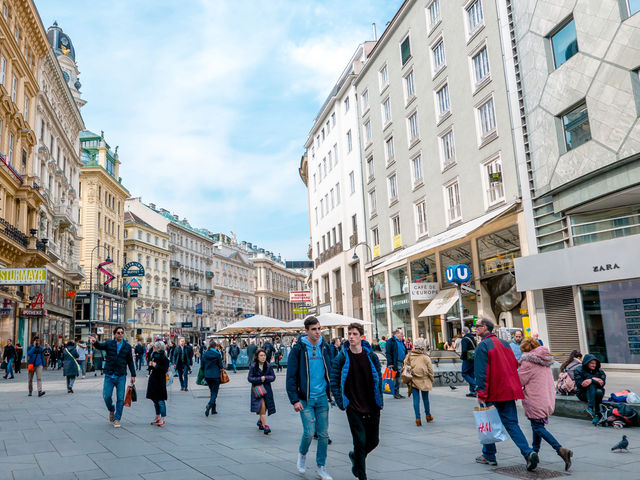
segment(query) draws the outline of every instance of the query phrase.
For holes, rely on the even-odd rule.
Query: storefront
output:
[[[96,336],[101,340],[112,338],[112,329],[117,325],[125,325],[125,311],[126,299],[119,296],[113,295],[103,292],[92,292],[93,298],[93,305],[91,302],[88,291],[81,291],[76,295],[75,302],[75,337],[86,341],[89,334],[89,327],[91,324],[91,334]],[[93,307],[93,315],[90,314],[92,305]]]
[[[408,338],[414,338],[411,322],[409,291],[409,275],[407,266],[402,266],[389,271],[389,289],[391,312],[391,331],[401,327]]]
[[[373,327],[374,336],[381,338],[383,336],[389,336],[387,321],[387,307],[386,302],[387,296],[386,291],[385,272],[374,275],[373,286],[373,294],[370,290],[370,298],[373,297],[374,301],[374,305],[373,309],[374,315],[374,329]]]

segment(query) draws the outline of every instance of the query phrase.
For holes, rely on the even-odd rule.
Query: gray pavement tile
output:
[[[8,477],[16,480],[22,480],[41,479],[45,476],[40,469],[36,466],[31,466],[31,467],[19,470],[14,470],[10,473],[12,473],[12,477]]]
[[[244,464],[231,467],[225,467],[229,472],[242,478],[247,480],[260,478],[262,480],[281,480],[288,475],[286,471],[271,464],[262,464],[258,465]]]
[[[215,477],[205,475],[193,469],[182,469],[184,470],[169,471],[153,473],[149,473],[141,474],[141,477],[147,480],[166,480],[187,479],[191,480],[210,479]]]
[[[89,470],[80,472],[76,472],[75,475],[78,480],[103,480],[109,478],[105,472],[99,469]]]
[[[69,456],[85,454],[100,453],[107,452],[105,447],[95,440],[74,441],[67,439],[62,439],[52,442],[55,449],[61,456]]]
[[[160,467],[153,462],[143,457],[130,457],[126,458],[122,458],[95,460],[95,463],[110,477],[134,474],[150,473],[154,472],[163,471]]]
[[[49,453],[44,453],[34,454],[42,471],[48,474],[54,474],[72,472],[77,472],[85,470],[93,470],[96,468],[96,464],[86,455],[82,455],[62,457],[56,452]]]
[[[120,439],[113,438],[109,439],[102,439],[98,441],[108,450],[118,457],[127,457],[151,454],[161,452],[160,449],[147,442],[143,439],[137,438],[130,438]]]
[[[7,455],[18,455],[28,453],[36,453],[53,452],[55,450],[51,442],[47,440],[34,440],[30,441],[22,441],[8,442],[6,446]]]

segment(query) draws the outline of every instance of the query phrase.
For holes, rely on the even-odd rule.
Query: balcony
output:
[[[72,210],[70,206],[60,205],[56,205],[54,208],[54,221],[56,221],[62,226],[68,226],[73,223],[73,219]]]
[[[190,291],[199,291],[199,286],[196,284],[191,285],[190,283],[189,287],[188,287]]]
[[[204,292],[206,295],[215,295],[215,291],[212,289],[208,289],[204,290]]]
[[[357,232],[355,233],[349,237],[349,241],[350,247],[351,248],[355,247],[358,243],[358,237]]]
[[[330,259],[343,252],[343,247],[342,242],[338,242],[327,249],[321,253],[320,253],[319,257],[315,259],[314,264],[316,268],[321,264]]]
[[[9,173],[9,174],[17,183],[21,185],[24,183],[24,179],[10,163],[4,155],[0,153],[0,167],[4,170]]]
[[[182,266],[182,264],[178,261],[174,260],[170,260],[170,267],[173,268],[181,268]]]
[[[206,278],[212,278],[214,277],[214,273],[211,271],[206,271],[205,274]]]
[[[179,288],[181,287],[181,282],[176,280],[171,280],[170,283],[170,287]]]
[[[0,233],[22,246],[26,248],[27,246],[27,236],[23,233],[16,227],[12,225],[4,219],[0,217]]]

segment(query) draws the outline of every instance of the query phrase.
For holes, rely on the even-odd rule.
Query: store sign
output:
[[[391,302],[392,310],[399,310],[406,309],[410,308],[410,300],[407,296],[403,296],[403,298],[397,299],[393,299],[392,297]]]
[[[401,234],[400,234],[393,236],[393,247],[394,249],[402,247],[402,238]]]
[[[12,309],[10,308],[0,308],[0,316],[7,316],[11,315],[12,311]]]
[[[21,310],[21,315],[23,316],[34,317],[38,317],[47,316],[48,312],[46,309],[41,309],[25,308]]]
[[[307,314],[309,310],[307,307],[295,307],[292,309],[292,313],[295,314]]]
[[[410,283],[410,296],[411,300],[431,300],[436,297],[439,292],[439,286],[437,282],[422,282],[418,283]]]
[[[181,322],[182,328],[193,328],[193,323],[191,322]]]
[[[494,257],[489,258],[484,260],[485,266],[485,273],[494,273],[506,270],[512,270],[514,261],[515,254],[511,253],[512,254],[500,254]]]
[[[203,332],[208,332],[210,331],[210,327],[200,327],[200,331]]]
[[[142,264],[138,262],[129,262],[123,267],[122,272],[122,277],[137,277],[135,276],[143,277],[145,276],[145,272],[144,268]]]
[[[7,269],[0,269],[0,285],[41,285],[46,284],[46,268],[11,268]]]
[[[373,250],[373,257],[375,258],[379,257],[381,252],[379,243],[378,245],[374,245]]]
[[[290,291],[289,294],[290,299],[290,303],[310,303],[311,301],[311,292],[307,290],[308,291]]]
[[[104,334],[104,327],[97,327],[97,334]]]

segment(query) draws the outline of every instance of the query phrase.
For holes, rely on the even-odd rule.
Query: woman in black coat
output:
[[[67,385],[68,393],[74,393],[72,388],[76,378],[80,373],[80,369],[77,360],[79,356],[73,341],[69,341],[63,351],[63,374],[67,380]]]
[[[270,433],[271,429],[267,424],[267,414],[272,416],[276,411],[274,397],[271,384],[275,379],[275,374],[273,368],[266,360],[266,352],[262,349],[258,349],[254,355],[253,362],[249,369],[248,380],[252,385],[251,392],[251,411],[259,415],[259,419],[257,423],[258,428],[263,431],[265,435]],[[264,396],[259,394],[256,387],[263,387],[259,390],[264,390]]]
[[[167,392],[166,383],[166,377],[169,367],[169,360],[165,353],[165,344],[161,340],[155,343],[153,352],[148,363],[150,370],[150,374],[147,387],[146,398],[153,401],[155,409],[156,417],[150,424],[161,427],[165,426]]]

